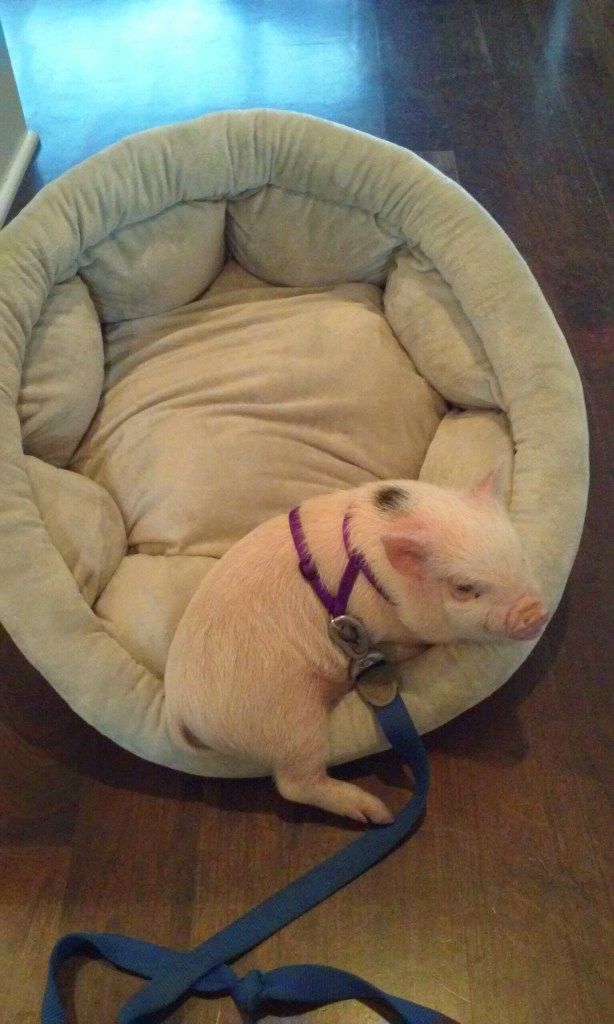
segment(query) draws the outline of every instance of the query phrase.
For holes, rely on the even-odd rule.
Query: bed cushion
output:
[[[56,466],[66,465],[94,415],[99,403],[104,378],[104,358],[101,326],[88,290],[81,279],[76,276],[66,282],[55,285],[47,297],[31,335],[22,370],[17,407],[20,419],[24,453],[38,457]]]
[[[222,201],[212,202],[187,202],[173,206],[153,218],[119,228],[101,241],[83,251],[79,258],[79,275],[87,285],[101,322],[111,323],[155,314],[189,302],[205,290],[220,272],[224,262],[224,231],[226,204]]]
[[[127,551],[127,541],[123,518],[110,493],[95,482],[78,473],[58,468],[32,456],[27,456],[25,463],[34,498],[43,522],[51,540],[67,566],[85,601],[92,606],[114,576]]]
[[[303,286],[340,284],[349,280],[364,281],[380,285],[385,282],[396,252],[404,249],[405,239],[379,223],[376,214],[358,207],[351,207],[300,192],[296,193],[270,185],[253,194],[229,204],[228,229],[228,245],[231,256],[252,273],[272,283]],[[279,232],[280,222],[291,226],[291,230]]]
[[[383,315],[381,290],[369,284],[349,284],[321,290],[274,287],[248,275],[231,263],[212,295],[168,313],[132,321],[105,330],[107,368],[101,406],[71,462],[72,468],[92,478],[112,495],[123,515],[131,551],[160,555],[192,554],[217,557],[257,524],[313,494],[387,477],[417,476],[444,409],[443,401],[414,369]],[[235,287],[239,276],[250,287]]]

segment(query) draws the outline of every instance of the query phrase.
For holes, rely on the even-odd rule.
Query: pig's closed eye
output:
[[[480,592],[475,584],[465,583],[457,583],[451,582],[451,588],[452,596],[457,600],[462,601],[466,601],[480,596]]]

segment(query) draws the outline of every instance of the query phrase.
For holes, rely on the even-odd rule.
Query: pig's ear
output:
[[[502,461],[495,466],[471,489],[470,493],[474,496],[482,499],[499,502],[503,502],[504,478],[504,466]]]
[[[429,553],[428,545],[424,535],[416,531],[415,533],[405,532],[383,534],[380,538],[390,565],[400,573],[407,574],[414,572],[423,565]]]

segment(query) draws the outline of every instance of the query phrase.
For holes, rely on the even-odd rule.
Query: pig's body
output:
[[[350,688],[347,657],[328,639],[328,613],[299,571],[297,554],[285,514],[262,524],[229,550],[202,582],[180,622],[170,648],[165,678],[167,712],[172,738],[180,745],[204,744],[220,751],[244,755],[274,774],[282,795],[364,821],[389,822],[391,815],[382,802],[355,786],[327,776],[327,712]],[[351,545],[362,553],[391,601],[387,601],[361,573],[352,591],[347,612],[362,619],[374,644],[406,645],[406,656],[423,644],[504,634],[521,638],[536,635],[546,615],[531,587],[516,535],[504,510],[495,501],[487,481],[469,495],[408,481],[397,481],[328,494],[306,501],[301,507],[301,520],[310,553],[328,590],[335,594],[347,560],[342,534],[343,517],[350,510]],[[501,590],[500,600],[484,600],[485,592],[466,598],[466,584],[450,584],[450,570],[462,581],[477,578],[482,586]]]

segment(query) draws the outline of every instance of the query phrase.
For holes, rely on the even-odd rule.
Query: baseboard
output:
[[[3,179],[0,183],[0,229],[5,221],[15,197],[20,184],[33,157],[38,145],[39,137],[35,132],[27,131],[20,143],[14,155],[11,163]]]

